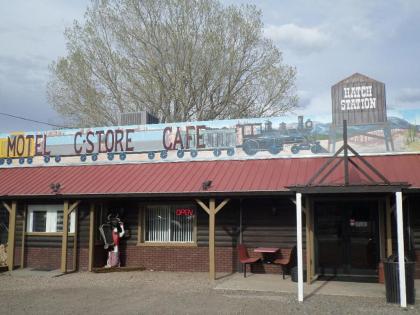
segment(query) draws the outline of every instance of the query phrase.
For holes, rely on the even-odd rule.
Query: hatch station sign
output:
[[[372,79],[366,76],[357,73],[349,77],[332,86],[331,90],[332,102],[332,122],[333,126],[342,126],[343,120],[347,120],[349,126],[376,124],[384,124],[387,122],[385,88],[385,84],[381,82]]]
[[[376,109],[376,97],[373,97],[372,90],[373,86],[358,86],[354,87],[344,87],[343,90],[344,97],[341,101],[341,110],[344,111],[358,110],[369,109]]]

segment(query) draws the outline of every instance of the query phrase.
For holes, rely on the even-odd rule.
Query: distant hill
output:
[[[388,121],[392,129],[408,129],[413,126],[413,125],[404,119],[396,117],[390,116],[392,117],[388,117]],[[314,122],[314,127],[311,134],[318,135],[329,135],[329,131],[330,129],[331,123],[326,123]],[[348,131],[350,134],[355,133],[355,134],[359,133],[363,133],[379,129],[374,125],[363,125],[361,126],[349,126]],[[420,130],[420,125],[417,125],[417,130]]]

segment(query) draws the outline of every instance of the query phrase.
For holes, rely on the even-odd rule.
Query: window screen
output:
[[[145,223],[145,242],[193,242],[193,236],[194,214],[193,210],[187,209],[181,209],[185,211],[169,206],[154,206],[146,208]]]
[[[46,232],[47,212],[45,211],[33,211],[33,220],[32,231],[35,232]]]
[[[63,211],[57,211],[57,217],[56,230],[57,232],[61,232],[63,231],[63,227],[64,213]]]

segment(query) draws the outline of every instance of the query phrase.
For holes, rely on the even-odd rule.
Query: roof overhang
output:
[[[389,193],[401,191],[408,189],[411,186],[407,183],[393,183],[389,184],[366,184],[344,185],[319,185],[309,186],[305,185],[299,186],[300,185],[287,187],[292,191],[307,194],[332,194],[355,193]]]
[[[208,197],[240,197],[251,196],[255,197],[257,196],[261,197],[278,196],[289,196],[294,195],[294,191],[288,190],[281,190],[277,191],[231,191],[233,192],[225,191],[216,191],[194,192],[176,192],[154,193],[147,192],[121,193],[75,194],[59,194],[37,195],[10,195],[0,196],[0,200],[4,200],[45,199],[59,200],[70,199],[80,199],[84,200],[91,199],[105,199],[128,198],[176,198],[180,199],[185,198],[192,198],[199,197],[203,198]]]

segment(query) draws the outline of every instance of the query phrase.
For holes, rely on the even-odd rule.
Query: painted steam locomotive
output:
[[[237,125],[237,130],[241,130],[242,135],[242,149],[246,154],[251,156],[260,151],[268,151],[272,154],[277,154],[284,150],[286,146],[290,146],[290,150],[293,154],[297,154],[302,150],[309,150],[313,153],[318,153],[322,150],[319,141],[311,140],[310,135],[314,125],[310,119],[303,121],[303,116],[298,116],[298,128],[287,128],[286,123],[281,123],[279,129],[273,129],[271,121],[267,121],[263,124],[261,123]]]

